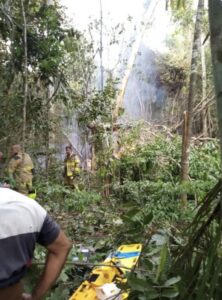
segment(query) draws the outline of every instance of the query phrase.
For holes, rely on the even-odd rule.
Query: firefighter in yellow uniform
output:
[[[66,149],[66,156],[64,162],[64,185],[68,186],[75,189],[79,189],[78,188],[76,184],[76,178],[80,173],[80,162],[78,157],[73,153],[72,148],[71,146],[66,146],[65,151]]]
[[[13,145],[10,152],[10,160],[8,166],[8,173],[10,178],[13,183],[13,187],[19,192],[25,195],[29,195],[33,188],[32,187],[32,182],[34,170],[34,166],[32,161],[30,157],[27,153],[22,153],[21,146],[19,145]]]

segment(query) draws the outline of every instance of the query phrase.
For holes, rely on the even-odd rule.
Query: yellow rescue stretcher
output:
[[[95,267],[90,274],[89,278],[82,283],[79,287],[73,294],[69,300],[103,300],[107,299],[124,300],[128,298],[128,292],[122,292],[115,284],[122,283],[126,283],[126,273],[130,272],[137,263],[142,249],[142,244],[131,244],[129,245],[123,245],[118,248],[117,251],[108,256],[105,260],[101,266]]]

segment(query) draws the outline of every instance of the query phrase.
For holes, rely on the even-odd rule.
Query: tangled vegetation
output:
[[[102,59],[105,18],[91,22],[88,29],[91,40],[67,23],[64,12],[58,1],[32,0],[0,0],[0,96],[1,100],[0,115],[0,150],[6,155],[11,144],[21,142],[22,148],[27,150],[35,160],[36,172],[34,185],[38,195],[37,201],[55,218],[73,242],[73,248],[59,280],[45,300],[66,299],[88,274],[91,268],[119,246],[126,243],[143,243],[143,250],[137,267],[128,277],[126,289],[130,289],[130,300],[170,299],[191,300],[218,300],[222,299],[221,280],[222,269],[221,240],[221,172],[218,133],[215,99],[215,93],[218,103],[218,109],[221,109],[221,35],[222,5],[220,0],[209,1],[209,23],[203,0],[198,0],[198,9],[194,11],[193,1],[166,0],[166,6],[171,8],[176,30],[167,41],[169,53],[165,55],[156,54],[155,76],[149,72],[140,73],[136,68],[133,72],[141,78],[140,85],[154,83],[156,93],[153,97],[145,93],[146,106],[142,100],[138,104],[145,120],[149,120],[154,128],[147,128],[150,134],[146,140],[139,127],[134,130],[133,124],[121,130],[122,124],[115,123],[122,112],[120,103],[116,103],[120,78],[115,78],[116,70],[104,68]],[[61,148],[69,141],[69,126],[72,122],[78,124],[79,139],[90,148],[92,169],[85,168],[78,179],[78,189],[72,190],[63,186],[61,154]],[[43,266],[45,252],[37,247],[32,268],[25,278],[26,291],[29,290]],[[125,24],[112,24],[113,35],[110,29],[108,46],[111,54],[111,45],[120,44]],[[131,55],[123,52],[118,58],[124,60],[120,63],[120,76],[127,70]],[[100,56],[101,88],[97,86],[96,56]],[[87,248],[90,252],[89,262],[85,263],[81,248]],[[118,130],[119,146],[116,154],[114,136]],[[181,195],[186,195],[187,208],[181,206]],[[158,102],[158,89],[162,91],[162,101]],[[94,40],[93,32],[97,32],[100,42]],[[219,127],[220,137],[222,131],[221,110]],[[145,1],[144,6],[145,12],[151,1]],[[210,30],[211,50],[207,42]],[[157,116],[161,124],[156,131]],[[134,36],[127,52],[133,47]],[[149,60],[148,56],[143,63],[148,66]],[[190,68],[190,55],[192,51],[192,63]],[[137,48],[137,56],[143,56]],[[181,148],[185,156],[181,160]],[[82,160],[87,160],[88,152]],[[122,80],[127,83],[128,77]],[[118,113],[115,117],[116,106]],[[161,130],[165,126],[167,131]]]
[[[144,145],[133,146],[131,152],[125,152],[119,160],[111,158],[106,173],[97,171],[97,174],[91,174],[90,180],[91,184],[87,186],[89,174],[82,174],[79,180],[80,191],[71,191],[60,184],[61,178],[52,176],[48,183],[42,182],[41,177],[36,180],[39,201],[57,220],[75,244],[66,266],[57,284],[50,295],[45,299],[64,299],[78,286],[88,273],[94,264],[101,262],[109,252],[116,249],[120,244],[131,243],[142,243],[144,246],[139,265],[134,273],[129,275],[128,284],[132,292],[129,299],[163,299],[176,298],[183,294],[185,285],[183,275],[184,269],[181,250],[185,247],[196,230],[189,229],[189,225],[196,220],[199,206],[206,205],[203,201],[204,197],[213,187],[217,182],[220,174],[219,163],[219,148],[217,139],[206,142],[194,141],[192,147],[190,158],[192,162],[191,176],[189,184],[185,186],[181,185],[179,180],[180,168],[180,159],[179,150],[181,146],[181,140],[175,136],[170,138],[161,133]],[[79,250],[83,247],[89,249],[91,254],[88,263],[88,267],[77,266],[71,261],[77,256],[80,263],[84,258]],[[39,247],[36,252],[33,270],[41,268],[44,257],[43,251]],[[189,194],[189,205],[187,210],[181,209],[180,195],[185,190]],[[98,187],[97,181],[105,180],[108,174],[111,179],[108,185]],[[213,222],[208,234],[212,234],[217,237],[217,229]],[[104,192],[108,187],[109,195],[104,196]],[[60,165],[55,166],[57,172]],[[213,255],[208,252],[204,255]],[[187,270],[195,272],[192,268]]]

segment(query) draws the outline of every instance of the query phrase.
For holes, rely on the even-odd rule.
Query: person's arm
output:
[[[8,164],[7,171],[9,175],[9,176],[13,176],[13,175],[16,170],[20,165],[22,163],[22,159],[19,156],[15,156],[17,157],[10,159],[9,163]]]
[[[66,158],[64,161],[63,174],[62,173],[63,177],[66,177],[67,173],[67,167]]]
[[[76,176],[77,174],[77,177],[80,173],[80,161],[78,157],[76,156],[75,155],[74,163],[75,167],[74,172]]]
[[[17,183],[15,179],[14,178],[14,174],[19,167],[22,162],[22,160],[19,156],[15,156],[17,157],[10,159],[7,169],[8,178],[7,178],[9,182],[10,188],[15,189],[17,189]]]
[[[46,247],[48,251],[45,266],[42,274],[40,278],[38,283],[34,289],[31,295],[23,294],[23,299],[35,300],[39,300],[48,292],[59,276],[64,265],[68,254],[71,248],[71,244],[65,235],[61,230],[59,234],[59,235],[55,241],[51,244],[47,246]]]

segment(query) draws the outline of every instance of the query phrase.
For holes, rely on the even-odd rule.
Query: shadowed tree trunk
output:
[[[198,3],[196,18],[194,33],[193,45],[192,50],[191,67],[189,83],[189,92],[187,101],[187,105],[186,122],[184,122],[184,129],[182,146],[181,169],[181,180],[182,184],[188,182],[189,178],[189,159],[190,141],[192,133],[193,110],[193,106],[195,102],[196,93],[197,87],[198,63],[200,50],[199,47],[200,43],[201,25],[201,21],[203,5],[203,0],[199,0]],[[181,199],[181,203],[183,207],[187,207],[187,194],[182,192]]]
[[[22,137],[22,145],[23,153],[25,149],[26,129],[26,121],[27,107],[28,87],[28,64],[27,45],[27,24],[26,17],[23,0],[21,0],[21,5],[23,20],[23,39],[24,59],[24,64],[23,73],[24,71],[23,78],[24,93],[23,98],[23,118]]]
[[[202,103],[203,101],[202,108],[202,128],[203,136],[206,137],[208,136],[208,114],[209,112],[207,104],[206,106],[207,98],[207,82],[206,67],[205,48],[203,43],[204,39],[203,32],[201,35],[201,60],[202,78]]]
[[[211,46],[212,60],[213,68],[213,72],[215,85],[215,89],[217,106],[218,115],[219,129],[219,134],[221,150],[221,163],[222,161],[222,0],[209,0],[209,20],[210,26]]]
[[[45,147],[46,151],[45,164],[46,180],[48,181],[50,158],[50,107],[51,105],[49,100],[51,96],[50,91],[50,87],[49,85],[46,89],[46,95],[45,116],[45,127],[46,125],[45,132]]]

